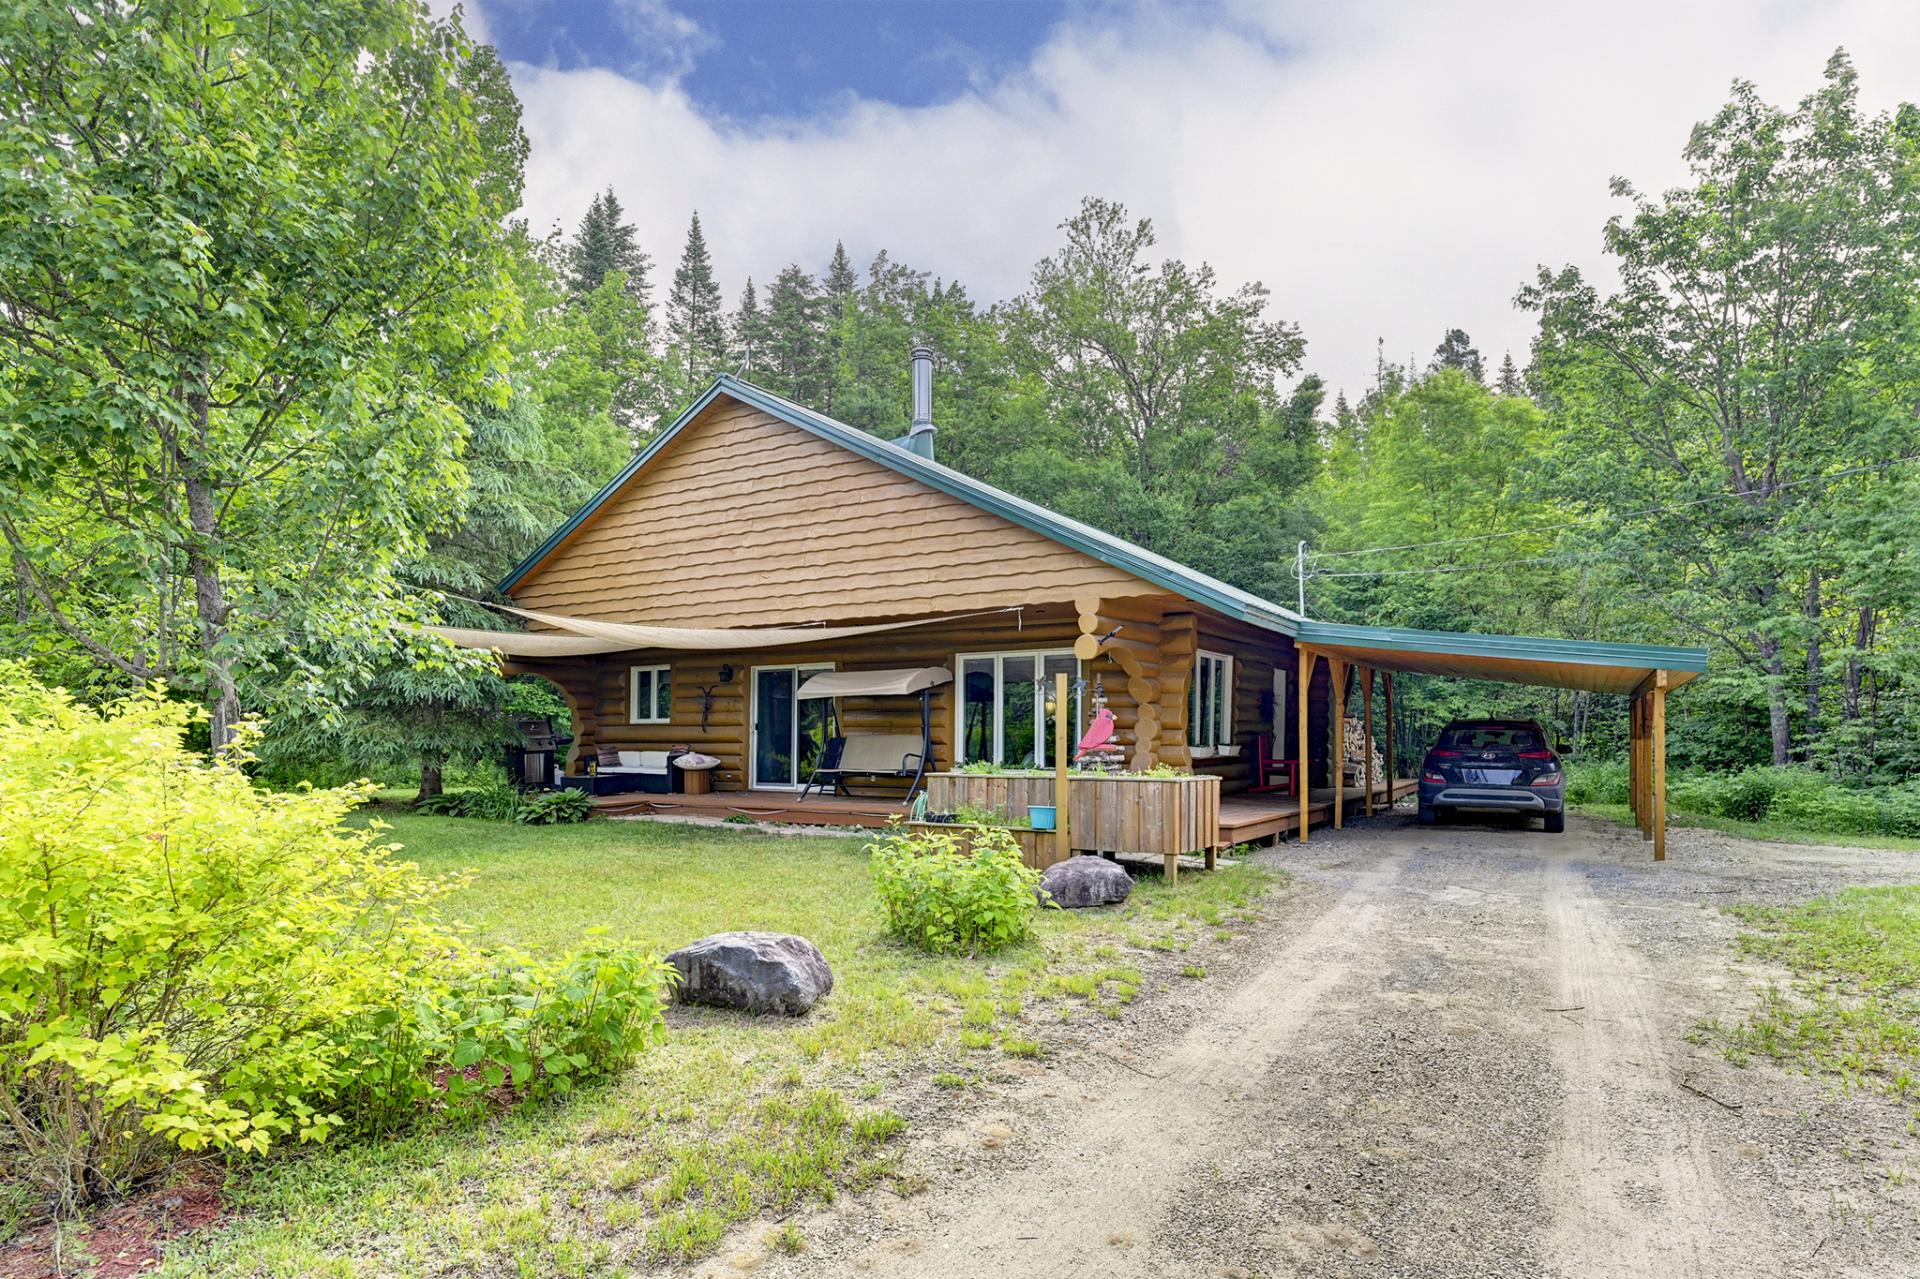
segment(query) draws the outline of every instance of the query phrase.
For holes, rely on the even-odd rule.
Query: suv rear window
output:
[[[1533,728],[1513,725],[1454,726],[1443,732],[1438,743],[1439,748],[1458,750],[1488,750],[1509,749],[1517,751],[1545,749],[1539,735]]]

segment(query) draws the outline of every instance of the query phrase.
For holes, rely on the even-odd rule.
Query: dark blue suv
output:
[[[1546,731],[1534,721],[1488,719],[1455,721],[1447,726],[1425,757],[1420,775],[1418,819],[1424,824],[1432,824],[1448,811],[1500,811],[1542,815],[1546,832],[1558,833],[1564,830],[1564,773],[1559,751],[1549,747]]]

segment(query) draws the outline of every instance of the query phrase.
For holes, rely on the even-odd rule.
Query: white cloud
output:
[[[650,80],[680,75],[692,70],[697,58],[715,45],[715,38],[695,20],[670,7],[666,0],[612,0],[613,17],[643,55],[638,65],[627,69],[631,74]]]
[[[819,270],[838,237],[859,262],[884,246],[897,259],[963,282],[982,301],[1017,292],[1083,194],[1114,196],[1155,221],[1166,254],[1212,262],[1229,285],[1258,278],[1273,291],[1273,313],[1304,326],[1309,368],[1354,391],[1370,379],[1377,336],[1392,359],[1426,358],[1448,326],[1465,327],[1493,362],[1507,348],[1523,359],[1531,325],[1510,300],[1538,263],[1602,268],[1600,228],[1621,206],[1606,194],[1611,174],[1655,190],[1683,177],[1679,151],[1692,124],[1716,109],[1735,76],[1754,80],[1771,101],[1794,101],[1811,89],[1836,45],[1854,55],[1871,106],[1916,94],[1909,69],[1920,61],[1920,7],[1886,0],[1798,4],[1636,2],[1614,4],[1247,5],[1230,15],[1167,7],[1061,26],[1023,69],[933,107],[913,109],[851,98],[829,118],[748,125],[706,120],[670,78],[647,84],[609,72],[512,67],[532,144],[526,209],[537,227],[575,222],[593,191],[612,185],[663,271],[677,261],[689,212],[698,208],[730,301],[748,273],[763,282],[790,259]]]

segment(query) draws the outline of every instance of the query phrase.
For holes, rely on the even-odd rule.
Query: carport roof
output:
[[[1376,669],[1564,687],[1604,693],[1631,694],[1655,671],[1666,671],[1668,688],[1689,681],[1707,670],[1707,650],[1695,648],[1397,629],[1302,620],[1298,625],[1298,642],[1324,655]]]

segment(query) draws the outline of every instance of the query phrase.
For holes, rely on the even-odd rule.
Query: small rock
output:
[[[811,942],[797,936],[767,932],[741,931],[710,935],[668,955],[665,961],[679,971],[682,980],[675,994],[676,1001],[749,1011],[801,1015],[832,990],[833,976],[823,955]]]
[[[1050,900],[1067,910],[1122,903],[1129,897],[1134,883],[1124,868],[1099,856],[1081,854],[1048,867],[1043,873],[1037,892],[1043,905]]]

